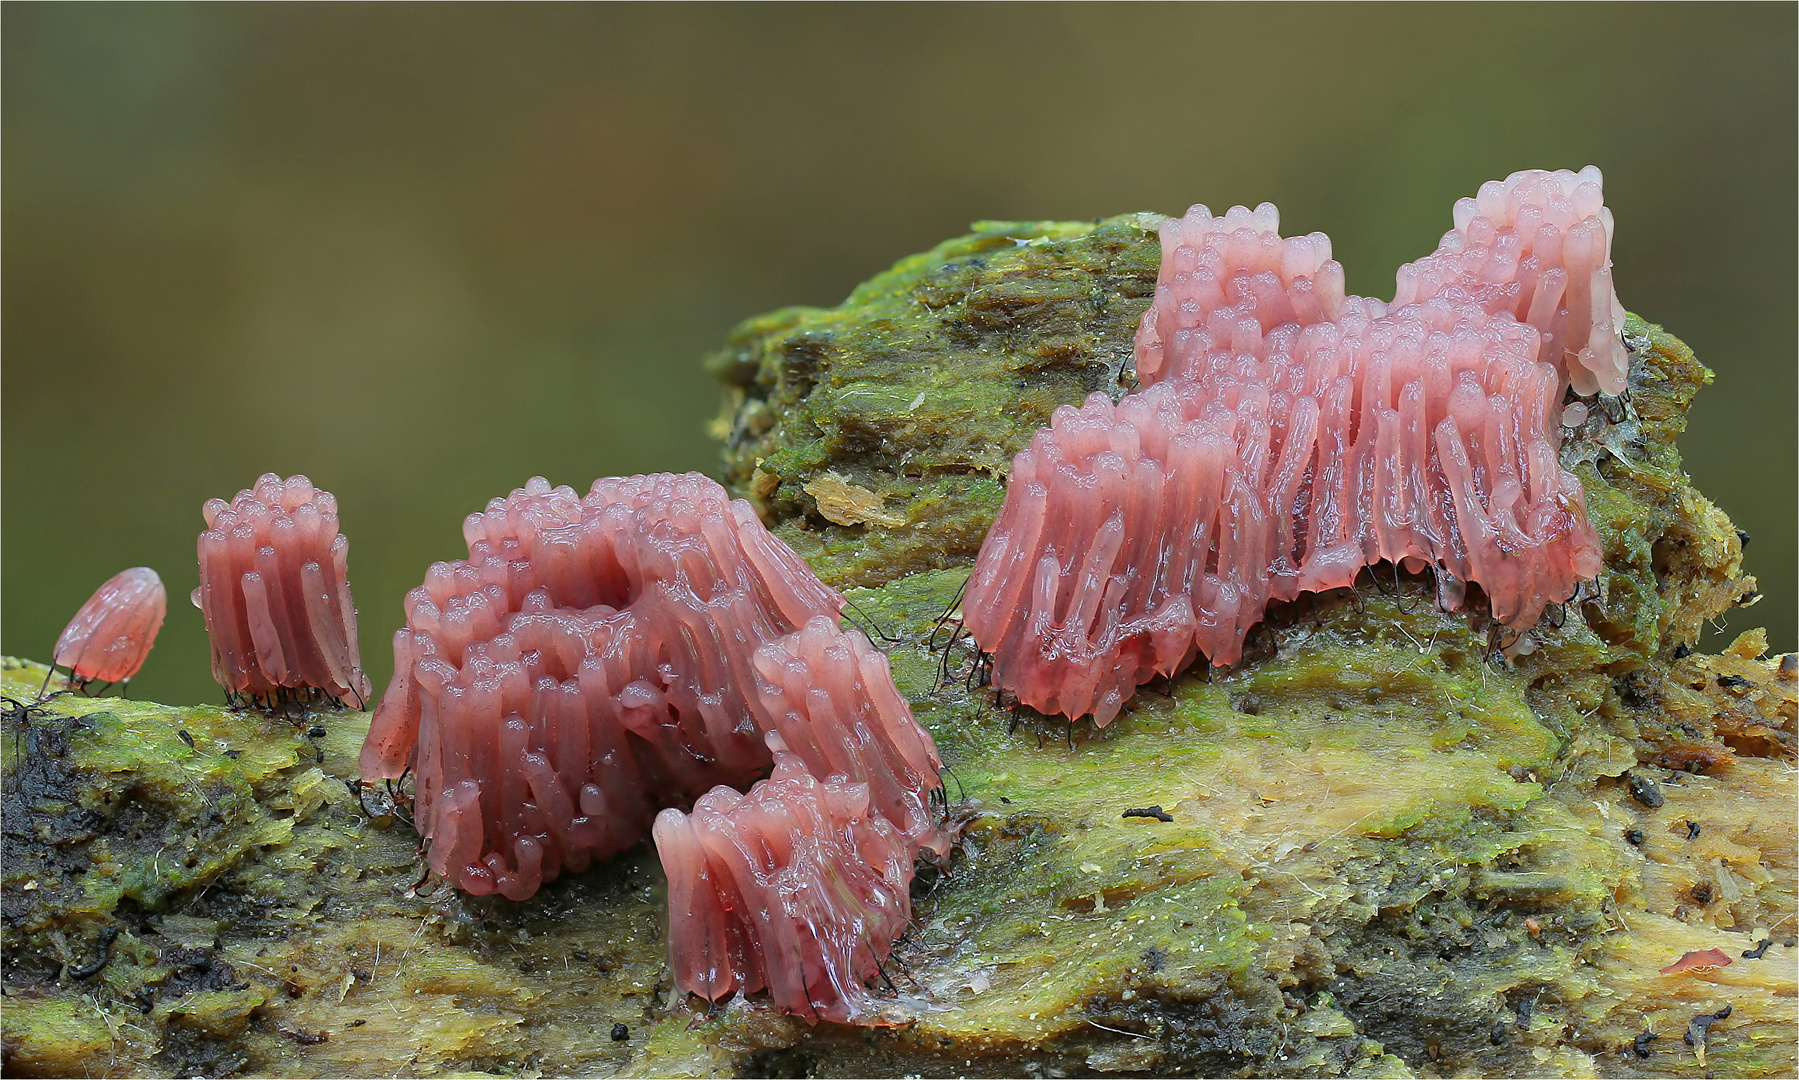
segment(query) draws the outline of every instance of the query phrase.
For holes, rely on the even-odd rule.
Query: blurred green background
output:
[[[1396,265],[1433,247],[1455,198],[1517,168],[1602,166],[1618,224],[1615,273],[1625,305],[1687,339],[1719,377],[1697,404],[1683,449],[1701,487],[1755,537],[1748,557],[1769,599],[1730,618],[1723,633],[1766,623],[1776,648],[1795,647],[1795,90],[1794,6],[805,6],[13,5],[3,19],[4,619],[0,649],[44,659],[65,621],[103,579],[130,564],[156,567],[172,591],[168,624],[133,693],[170,701],[214,700],[201,617],[188,603],[203,499],[230,495],[264,471],[304,472],[339,496],[369,673],[385,686],[402,597],[432,560],[462,555],[461,517],[535,473],[583,490],[599,474],[718,468],[705,428],[720,399],[697,363],[738,319],[789,303],[833,304],[871,274],[982,219],[1072,218],[1274,200],[1288,232],[1328,231],[1355,292],[1390,297]]]

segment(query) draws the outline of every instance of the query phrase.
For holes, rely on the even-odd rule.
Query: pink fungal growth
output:
[[[877,1001],[866,987],[909,920],[915,845],[871,805],[870,786],[835,774],[821,781],[771,733],[775,771],[744,795],[722,786],[700,798],[689,815],[669,808],[656,817],[653,835],[669,882],[671,960],[678,986],[710,1000],[767,989],[775,1005],[792,1015],[844,1023],[880,1023]]]
[[[769,990],[780,1007],[797,1014],[868,1023],[871,997],[864,985],[908,919],[908,889],[920,850],[947,853],[949,837],[932,811],[941,765],[934,745],[896,689],[886,660],[859,632],[836,625],[843,599],[763,527],[750,507],[701,475],[654,475],[597,481],[584,499],[539,477],[465,522],[469,560],[435,565],[406,601],[408,624],[395,635],[396,674],[372,722],[360,763],[365,782],[416,772],[414,811],[433,872],[471,894],[526,899],[566,869],[577,872],[654,834],[670,877],[671,948],[680,987],[714,999],[731,992]]]
[[[976,563],[963,604],[965,624],[992,659],[994,683],[1040,711],[1109,722],[1142,681],[1183,668],[1200,652],[1222,666],[1241,659],[1243,640],[1271,601],[1351,585],[1362,567],[1386,560],[1414,571],[1435,565],[1441,603],[1460,607],[1466,581],[1481,584],[1497,622],[1520,632],[1598,571],[1602,559],[1577,478],[1559,467],[1561,402],[1569,377],[1621,387],[1623,350],[1599,350],[1612,335],[1614,299],[1589,333],[1592,305],[1537,322],[1517,320],[1524,278],[1490,269],[1497,262],[1550,278],[1550,242],[1571,205],[1604,229],[1561,249],[1591,288],[1609,287],[1609,265],[1589,257],[1610,234],[1610,216],[1596,217],[1597,169],[1591,175],[1522,173],[1482,196],[1510,213],[1506,232],[1458,204],[1458,232],[1402,279],[1403,305],[1344,296],[1342,273],[1323,234],[1282,239],[1274,206],[1236,208],[1217,220],[1203,206],[1165,224],[1161,283],[1137,335],[1137,371],[1149,389],[1114,403],[1096,393],[1079,410],[1064,406],[1015,461],[1007,498]],[[1545,332],[1583,338],[1585,352],[1540,357]],[[1553,207],[1545,224],[1533,198]]]
[[[72,687],[95,681],[112,683],[130,680],[140,669],[153,645],[166,614],[166,592],[160,577],[149,567],[136,567],[121,572],[99,587],[62,632],[52,654],[52,664],[70,668]]]
[[[816,615],[801,630],[758,648],[754,661],[758,676],[756,719],[760,728],[778,735],[815,776],[835,776],[870,786],[873,813],[889,822],[916,849],[925,847],[939,856],[947,854],[950,837],[941,827],[929,801],[940,786],[942,764],[931,736],[917,724],[893,680],[888,661],[859,631],[840,629],[834,619]],[[912,876],[908,857],[906,877]]]
[[[1542,339],[1541,358],[1558,367],[1577,394],[1587,397],[1598,391],[1617,396],[1624,390],[1629,356],[1621,340],[1626,315],[1611,278],[1612,213],[1603,203],[1603,178],[1599,169],[1589,165],[1578,172],[1527,170],[1482,185],[1476,197],[1459,199],[1454,206],[1454,229],[1445,235],[1433,254],[1398,269],[1395,308],[1447,294],[1463,294],[1493,314],[1505,313],[1536,328]]]
[[[347,575],[347,539],[339,533],[335,498],[299,474],[285,480],[270,472],[229,502],[211,498],[202,508],[207,527],[197,539],[200,583],[190,598],[203,614],[211,646],[214,677],[232,698],[243,697],[266,704],[321,693],[333,699],[355,699],[359,706],[369,698],[370,686],[360,667],[355,611]]]
[[[1218,352],[1257,351],[1263,336],[1280,327],[1304,328],[1339,321],[1346,310],[1358,308],[1371,318],[1440,296],[1458,309],[1473,303],[1489,316],[1506,316],[1537,331],[1541,355],[1579,395],[1622,392],[1629,357],[1620,339],[1625,315],[1611,280],[1612,214],[1603,204],[1601,172],[1590,165],[1579,172],[1529,170],[1483,184],[1477,197],[1455,203],[1454,225],[1433,254],[1400,268],[1393,303],[1344,296],[1344,274],[1324,233],[1281,238],[1277,208],[1265,202],[1253,212],[1239,206],[1217,219],[1201,204],[1162,225],[1163,262],[1155,302],[1145,313],[1138,333],[1136,371],[1143,384],[1196,374]]]
[[[429,841],[431,869],[471,893],[527,897],[566,867],[578,871],[639,841],[662,806],[685,805],[717,784],[747,785],[772,764],[754,714],[757,678],[752,662],[756,648],[793,632],[815,616],[834,617],[843,600],[762,526],[749,506],[700,474],[656,475],[597,481],[585,499],[538,477],[465,523],[469,561],[435,564],[406,600],[407,626],[395,634],[395,671],[361,755],[364,779],[395,778],[415,769],[415,822]]]

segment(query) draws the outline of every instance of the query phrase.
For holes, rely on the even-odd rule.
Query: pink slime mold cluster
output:
[[[869,783],[848,783],[840,774],[821,781],[771,733],[775,771],[744,795],[720,786],[698,800],[690,814],[665,809],[655,822],[654,837],[669,883],[672,964],[679,986],[710,1000],[767,990],[775,1005],[790,1014],[843,1023],[878,1022],[878,1004],[865,985],[910,919],[909,892],[917,846],[871,806]]]
[[[105,582],[79,610],[59,637],[52,654],[52,664],[70,667],[73,687],[92,681],[111,682],[129,680],[142,668],[166,615],[166,592],[160,577],[149,567],[137,567],[125,570]]]
[[[359,706],[369,698],[370,686],[360,666],[355,609],[347,576],[347,539],[339,533],[335,498],[299,474],[286,479],[269,472],[230,501],[209,499],[201,510],[207,526],[197,542],[200,584],[190,597],[203,614],[210,642],[214,677],[229,695],[272,704],[289,696],[304,698],[316,692],[334,699],[354,699]]]
[[[655,833],[671,883],[671,947],[679,987],[710,997],[767,986],[784,1008],[802,1015],[862,1015],[861,960],[890,952],[920,847],[943,854],[949,841],[930,813],[941,767],[934,745],[894,686],[886,660],[860,633],[836,626],[843,599],[762,526],[750,506],[701,475],[655,475],[597,480],[586,498],[537,478],[465,522],[469,560],[435,564],[406,601],[407,625],[395,634],[395,672],[364,745],[360,770],[368,782],[416,772],[414,810],[432,871],[471,894],[524,899],[565,870],[578,871]],[[767,871],[761,892],[746,878],[721,893],[713,866],[688,839],[732,835]],[[815,907],[797,906],[781,890],[804,885]],[[859,852],[878,850],[882,861],[864,866]],[[813,944],[790,950],[795,933]]]
[[[1395,304],[1344,295],[1344,276],[1323,233],[1282,239],[1275,206],[1236,207],[1219,219],[1201,205],[1162,226],[1163,260],[1155,303],[1143,315],[1136,346],[1137,375],[1149,388],[1114,405],[1103,393],[1061,410],[1015,460],[1007,498],[977,560],[962,607],[966,626],[993,660],[993,682],[1040,711],[1109,722],[1139,684],[1188,665],[1200,652],[1222,666],[1240,661],[1244,638],[1271,601],[1351,585],[1362,567],[1386,560],[1415,572],[1434,564],[1443,606],[1461,606],[1467,581],[1484,589],[1496,622],[1524,630],[1600,568],[1601,556],[1578,480],[1558,465],[1563,392],[1622,391],[1628,356],[1620,340],[1623,312],[1610,286],[1611,216],[1602,205],[1598,169],[1578,173],[1520,172],[1456,204],[1456,226],[1433,255],[1401,269]]]

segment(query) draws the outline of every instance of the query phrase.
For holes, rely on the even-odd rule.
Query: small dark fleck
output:
[[[570,957],[575,960],[584,963],[589,962],[591,956],[584,950],[575,950],[571,952]]]
[[[1750,590],[1742,595],[1737,602],[1737,606],[1750,606],[1760,599],[1762,595],[1758,590]]]
[[[1001,803],[1006,805],[1010,805],[1012,801],[1008,798],[1002,795],[1000,798]]]
[[[1726,688],[1746,688],[1752,685],[1751,681],[1745,677],[1733,675],[1722,675],[1717,678],[1718,686]]]
[[[1701,834],[1702,828],[1700,823],[1692,821],[1688,821],[1685,823],[1688,831],[1687,838],[1689,840],[1695,839]]]
[[[133,998],[136,1002],[139,1012],[147,1015],[153,1011],[155,993],[154,988],[147,986],[141,986],[133,994]]]
[[[315,1033],[297,1029],[284,1032],[298,1044],[304,1046],[317,1045],[328,1041],[328,1033],[322,1032]]]
[[[1651,1054],[1649,1043],[1658,1038],[1658,1033],[1647,1030],[1635,1037],[1633,1044],[1633,1051],[1638,1058],[1647,1059]]]
[[[1627,706],[1634,709],[1644,709],[1655,705],[1659,699],[1658,687],[1653,674],[1646,669],[1636,669],[1614,680],[1614,684],[1620,700]]]
[[[1625,839],[1633,846],[1641,846],[1644,842],[1645,837],[1643,831],[1637,828],[1630,828],[1625,831]]]
[[[224,755],[234,760],[240,759],[243,751],[236,749],[228,749],[224,751]]]
[[[178,729],[178,735],[187,746],[192,750],[195,746],[195,742],[192,736],[184,729]]]
[[[1236,711],[1248,715],[1260,715],[1264,704],[1257,695],[1251,693],[1243,696],[1235,705]]]
[[[1714,1013],[1701,1014],[1690,1021],[1684,1040],[1688,1046],[1697,1046],[1707,1039],[1709,1027],[1714,1023],[1729,1017],[1733,1007],[1728,1004]]]
[[[1518,1017],[1518,1021],[1521,1026],[1528,1028],[1534,1011],[1535,998],[1520,1000],[1515,1010]]]
[[[1690,894],[1692,899],[1700,905],[1707,905],[1712,902],[1714,894],[1712,884],[1708,882],[1700,882],[1693,887]]]
[[[364,1019],[358,1019],[349,1023],[348,1027],[353,1028],[366,1025],[367,1021]]]
[[[106,967],[109,962],[113,945],[119,935],[119,930],[114,927],[109,927],[102,931],[99,938],[98,956],[92,963],[69,969],[68,975],[78,980],[84,980],[96,975]]]
[[[325,737],[327,733],[326,728],[321,725],[314,725],[306,733],[307,737],[315,739]]]
[[[1644,806],[1653,809],[1662,807],[1665,801],[1656,782],[1648,778],[1629,773],[1627,779],[1630,794],[1633,799]]]
[[[1760,959],[1772,942],[1772,939],[1764,939],[1752,950],[1742,951],[1741,957],[1747,959]]]
[[[623,1023],[615,1023],[611,1030],[611,1039],[615,1042],[622,1042],[629,1040],[629,1029],[627,1025]]]
[[[1505,1024],[1501,1023],[1495,1025],[1490,1032],[1489,1039],[1490,1044],[1496,1046],[1501,1045],[1507,1037],[1507,1028]]]
[[[1750,545],[1751,539],[1750,534],[1739,528],[1735,530],[1740,542],[1741,548],[1745,548]]]
[[[1683,643],[1676,646],[1672,654],[1674,659],[1683,659],[1693,654],[1695,650],[1688,644]]]
[[[1160,805],[1153,805],[1148,807],[1127,809],[1122,814],[1122,818],[1152,818],[1164,822],[1172,822],[1174,819],[1172,815],[1164,811]]]

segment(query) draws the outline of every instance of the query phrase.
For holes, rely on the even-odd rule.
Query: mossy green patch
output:
[[[61,695],[28,712],[10,709],[3,743],[6,808],[4,904],[6,1006],[0,1016],[7,1075],[258,1073],[303,1076],[524,1072],[543,1059],[554,1072],[613,1071],[634,1058],[664,965],[654,854],[639,849],[591,874],[550,885],[529,907],[410,889],[420,872],[416,835],[386,815],[380,792],[361,800],[350,788],[368,714],[328,711],[290,720],[205,706],[173,708],[142,702]],[[45,669],[9,658],[0,661],[0,692],[21,703],[32,701]],[[619,1021],[641,1031],[636,1042],[609,1038]]]
[[[291,837],[293,806],[278,805],[275,791],[312,751],[290,723],[235,716],[211,706],[183,710],[175,720],[163,706],[120,699],[89,700],[65,695],[49,703],[56,717],[15,731],[0,746],[0,758],[11,781],[5,874],[9,926],[26,933],[71,920],[104,918],[124,899],[155,908],[173,894],[203,883],[259,847],[282,844]],[[7,693],[29,701],[43,668],[14,662],[4,673]]]
[[[90,999],[74,995],[48,997],[8,995],[5,1011],[4,1054],[8,1061],[16,1058],[32,1062],[43,1075],[64,1076],[83,1075],[84,1069],[112,1052],[115,1041],[106,1013]]]
[[[970,234],[909,258],[862,285],[836,309],[791,308],[744,322],[707,363],[732,393],[720,430],[726,436],[727,481],[757,502],[779,534],[833,584],[879,584],[918,571],[958,566],[976,551],[999,503],[1012,455],[1057,407],[1096,391],[1124,393],[1132,330],[1153,292],[1160,255],[1154,241],[1155,215],[1129,214],[1092,222],[978,222]],[[839,525],[822,516],[805,487],[828,469],[885,496],[904,525]]]

